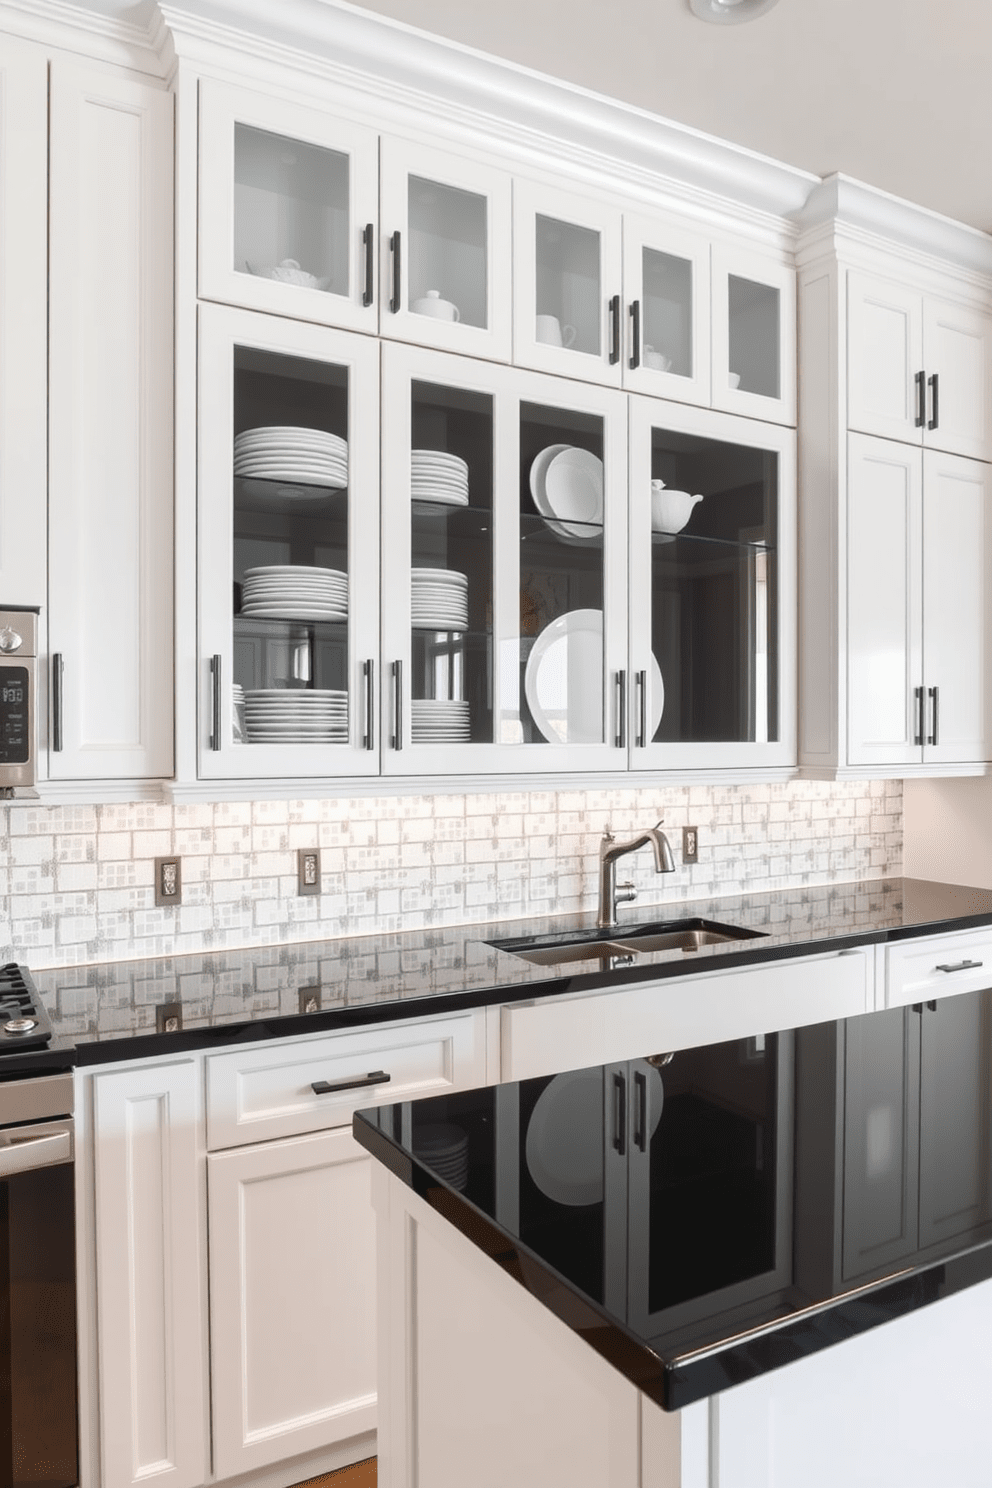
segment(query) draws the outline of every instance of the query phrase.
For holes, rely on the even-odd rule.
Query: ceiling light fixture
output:
[[[716,24],[739,24],[754,19],[771,9],[779,0],[689,0],[690,9],[699,19]]]

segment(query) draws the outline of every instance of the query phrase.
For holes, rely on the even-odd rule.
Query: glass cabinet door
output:
[[[525,181],[514,182],[514,360],[518,364],[616,386],[621,384],[625,337],[621,291],[621,213],[603,205]]]
[[[656,222],[624,214],[624,278],[627,320],[624,353],[624,383],[629,388],[696,404],[710,403],[710,249],[708,241],[690,234],[667,231]]]
[[[622,768],[625,762],[625,433],[622,395],[433,353],[387,346],[383,363],[383,517],[384,771],[393,774]]]
[[[464,159],[386,136],[382,141],[381,164],[382,233],[381,242],[381,330],[390,337],[504,361],[511,360],[511,192],[509,175],[480,162]]]
[[[795,758],[795,435],[789,430],[635,397],[631,402],[631,562],[632,765],[636,769],[701,769],[750,764],[792,764]]]
[[[199,730],[201,774],[212,778],[375,774],[378,764],[375,674],[378,611],[377,350],[374,341],[215,306],[200,306],[200,444],[199,473],[201,689]]]
[[[200,81],[198,248],[200,296],[310,321],[373,331],[377,330],[376,271],[378,140],[374,132],[311,110],[212,81]]]
[[[714,407],[791,425],[796,423],[796,278],[794,269],[769,259],[714,245],[712,252],[712,308],[713,342],[712,400]]]

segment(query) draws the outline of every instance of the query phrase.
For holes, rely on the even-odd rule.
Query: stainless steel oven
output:
[[[36,779],[37,726],[36,722],[37,610],[8,608],[0,610],[0,796],[11,796],[17,788],[30,794]]]

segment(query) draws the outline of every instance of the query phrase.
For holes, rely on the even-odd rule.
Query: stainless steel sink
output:
[[[558,965],[591,960],[600,962],[604,968],[635,963],[638,955],[668,951],[694,952],[704,946],[761,937],[764,932],[716,923],[699,918],[687,919],[618,928],[611,936],[599,931],[591,931],[584,934],[496,940],[489,943],[538,965]]]

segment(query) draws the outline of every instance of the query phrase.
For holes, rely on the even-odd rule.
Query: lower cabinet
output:
[[[212,1154],[207,1159],[209,1228],[211,1257],[210,1318],[213,1341],[211,1380],[214,1473],[224,1479],[376,1429],[375,1274],[375,1225],[370,1199],[370,1160],[345,1127],[334,1130]]]

